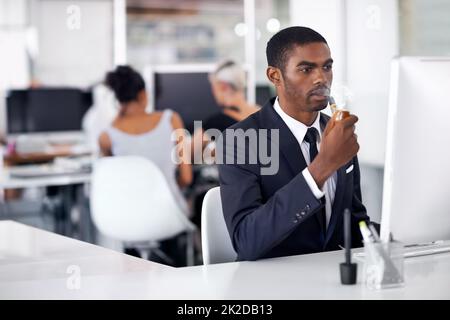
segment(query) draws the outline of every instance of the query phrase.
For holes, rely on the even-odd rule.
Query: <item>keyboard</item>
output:
[[[438,241],[427,243],[408,245],[404,245],[404,258],[409,258],[422,256],[438,254],[443,253],[450,253],[450,239],[445,241]],[[355,259],[363,261],[365,257],[365,251],[352,254]]]
[[[9,171],[10,176],[16,178],[29,178],[46,177],[66,175],[87,174],[91,172],[91,166],[84,166],[76,168],[74,167],[65,167],[50,165],[38,165],[40,166],[32,165],[29,166],[24,166],[11,168]]]
[[[434,254],[450,252],[450,241],[438,241],[440,242],[436,242],[424,244],[409,245],[405,245],[404,250],[404,256],[405,258],[421,256],[430,255]]]

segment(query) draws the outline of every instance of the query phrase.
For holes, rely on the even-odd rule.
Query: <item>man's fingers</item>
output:
[[[335,111],[332,116],[330,120],[328,122],[323,133],[323,136],[326,136],[333,128],[335,126],[336,118],[337,113]]]
[[[340,120],[342,124],[345,128],[349,127],[354,126],[355,123],[359,120],[357,116],[353,115],[350,115],[344,119]]]

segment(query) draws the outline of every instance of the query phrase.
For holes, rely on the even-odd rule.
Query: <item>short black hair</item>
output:
[[[282,30],[277,33],[267,42],[266,53],[268,65],[274,67],[284,70],[287,60],[287,53],[295,46],[301,46],[316,42],[320,42],[327,43],[324,37],[317,32],[310,28],[301,26],[294,26]]]
[[[117,66],[115,70],[108,72],[105,79],[105,84],[114,91],[115,95],[117,99],[120,103],[126,103],[137,100],[138,93],[145,88],[145,83],[143,77],[136,71],[132,67],[125,65],[121,66]]]

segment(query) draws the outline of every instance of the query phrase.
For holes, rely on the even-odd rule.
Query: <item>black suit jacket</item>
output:
[[[298,142],[285,123],[273,108],[274,99],[271,99],[261,110],[224,131],[218,145],[216,156],[221,156],[225,164],[219,164],[221,194],[224,217],[234,248],[238,254],[238,260],[254,260],[264,258],[311,253],[339,249],[339,245],[343,245],[343,210],[349,208],[352,214],[352,247],[361,246],[362,242],[358,222],[362,220],[369,221],[365,208],[361,201],[360,172],[357,156],[337,171],[337,186],[330,220],[326,234],[323,234],[318,213],[324,205],[313,194],[302,173],[307,166]],[[268,166],[267,161],[257,153],[263,139],[272,144],[272,156],[278,153],[279,163],[278,171],[271,175],[261,174],[261,169]],[[266,128],[267,135],[257,135],[258,145],[250,143],[250,139],[246,139],[244,143],[237,144],[234,138],[230,138],[229,132],[245,132],[249,129],[257,129],[257,132],[264,132]],[[321,127],[323,131],[329,119],[327,115],[321,114]],[[279,139],[275,139],[275,134],[269,129],[279,129]],[[242,161],[243,155],[246,161]]]

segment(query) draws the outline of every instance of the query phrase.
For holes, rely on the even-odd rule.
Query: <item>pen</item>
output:
[[[372,224],[368,224],[370,225],[368,227],[373,237],[375,242],[381,242],[381,241],[377,232],[375,228]]]
[[[402,281],[402,277],[389,256],[386,252],[381,245],[381,243],[377,246],[375,246],[376,238],[374,238],[378,236],[376,232],[372,233],[367,226],[366,221],[360,221],[359,224],[362,235],[365,243],[364,245],[369,247],[371,251],[377,252],[381,258],[386,266],[386,268],[384,272],[383,279],[389,279],[389,281],[400,282]]]
[[[360,221],[359,224],[360,230],[363,237],[364,242],[369,243],[375,243],[375,240],[372,234],[369,230],[365,221]]]
[[[352,263],[351,262],[351,252],[350,254],[351,246],[351,240],[350,213],[349,209],[345,209],[344,214],[344,234],[345,258],[345,262],[348,264]]]

